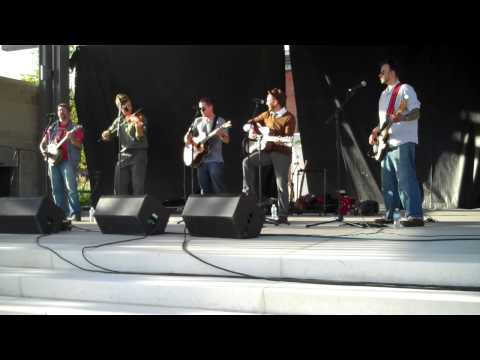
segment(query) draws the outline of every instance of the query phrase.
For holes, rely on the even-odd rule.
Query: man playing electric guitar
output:
[[[273,165],[275,174],[278,193],[279,209],[279,218],[277,222],[288,224],[288,212],[289,208],[288,193],[288,178],[292,155],[292,148],[284,143],[280,138],[289,138],[293,137],[295,130],[296,120],[293,114],[286,110],[286,97],[283,91],[279,89],[271,89],[267,93],[266,105],[269,107],[267,111],[248,121],[252,126],[248,137],[256,137],[255,130],[259,125],[269,129],[269,136],[280,137],[274,142],[270,142],[265,145],[261,155],[257,152],[245,158],[242,163],[243,167],[243,192],[249,194],[255,195],[255,170],[258,166]]]
[[[48,172],[50,178],[53,198],[54,202],[58,207],[62,208],[70,220],[81,221],[81,210],[77,187],[76,173],[80,160],[80,156],[84,135],[83,129],[80,126],[75,129],[70,119],[70,107],[66,104],[62,103],[57,106],[58,121],[48,128],[40,144],[40,150],[45,159],[49,159]],[[60,152],[57,161],[52,161],[52,156],[47,154],[47,145],[55,145],[61,143],[66,136],[67,138],[58,149]],[[68,205],[68,209],[65,201],[65,195],[67,195]]]
[[[418,143],[418,121],[420,117],[420,103],[413,87],[407,84],[401,84],[399,80],[399,68],[392,59],[382,62],[379,76],[381,83],[388,86],[382,93],[379,102],[379,111],[380,125],[372,130],[369,140],[370,145],[374,145],[381,129],[388,118],[392,123],[388,130],[388,150],[381,161],[382,175],[382,187],[386,210],[385,217],[375,221],[382,224],[393,224],[393,214],[396,208],[400,208],[400,203],[404,207],[407,220],[401,222],[403,226],[424,226],[421,197],[416,173],[415,156],[415,148]]]
[[[198,165],[198,179],[202,195],[209,194],[225,193],[224,172],[224,161],[222,151],[222,145],[230,143],[230,139],[225,121],[223,118],[215,115],[214,110],[214,105],[212,99],[204,97],[199,100],[199,109],[202,116],[195,119],[189,130],[184,137],[185,144],[193,146],[194,138],[202,134],[204,137],[216,130],[216,135],[209,139],[206,145],[208,146],[208,153],[202,157]]]

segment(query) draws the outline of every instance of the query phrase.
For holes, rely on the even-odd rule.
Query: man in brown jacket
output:
[[[266,105],[269,107],[267,111],[247,122],[252,125],[249,134],[249,138],[255,139],[255,130],[259,127],[265,127],[269,129],[269,136],[277,137],[283,140],[274,142],[268,144],[265,150],[260,155],[258,151],[243,160],[243,192],[248,194],[255,195],[254,185],[256,168],[259,166],[269,165],[273,165],[275,174],[278,193],[279,215],[278,223],[284,223],[288,224],[288,211],[289,207],[288,196],[288,177],[292,156],[291,139],[294,134],[296,123],[295,117],[286,108],[286,97],[284,92],[279,89],[271,89],[267,93]]]

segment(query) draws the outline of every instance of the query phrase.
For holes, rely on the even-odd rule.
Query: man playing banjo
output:
[[[79,126],[74,126],[70,119],[70,107],[64,103],[60,103],[57,108],[57,113],[59,120],[49,127],[43,137],[40,144],[40,150],[45,159],[48,160],[48,173],[50,178],[53,200],[55,204],[63,210],[70,220],[81,221],[81,211],[77,185],[76,173],[80,160],[80,156],[84,135],[83,129]],[[65,201],[65,194],[68,202],[68,209]]]

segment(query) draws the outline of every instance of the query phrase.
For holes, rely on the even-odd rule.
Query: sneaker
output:
[[[284,216],[280,216],[277,222],[279,224],[283,224],[290,225],[289,220],[288,222],[288,217]]]
[[[378,218],[380,219],[376,219],[375,218],[374,223],[383,225],[388,224],[393,224],[394,222],[395,221],[383,218]]]
[[[404,221],[401,221],[401,224],[405,227],[419,227],[424,226],[424,220],[421,218],[416,218],[408,217],[408,219]]]

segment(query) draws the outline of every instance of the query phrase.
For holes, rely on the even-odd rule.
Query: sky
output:
[[[34,74],[38,66],[38,49],[30,49],[14,51],[3,51],[0,47],[0,76],[5,77],[21,80],[22,75],[29,75]]]

